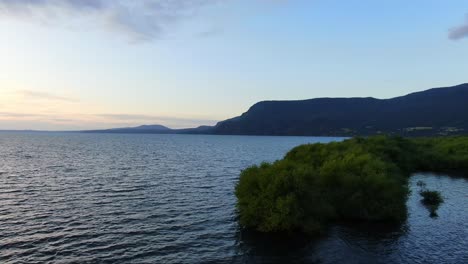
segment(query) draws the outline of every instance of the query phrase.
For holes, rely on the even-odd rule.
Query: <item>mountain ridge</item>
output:
[[[138,127],[83,131],[97,133],[147,133],[170,134],[206,134],[229,135],[259,135],[292,136],[364,136],[380,134],[391,134],[407,136],[455,135],[468,133],[468,82],[459,85],[448,87],[434,88],[405,95],[386,99],[380,99],[372,97],[341,97],[337,98],[327,97],[298,100],[269,100],[257,102],[241,115],[218,122],[215,126],[201,126],[196,128],[178,129],[173,129],[160,125],[144,125]]]
[[[468,84],[464,83],[453,87],[434,88],[397,97],[386,99],[378,99],[371,97],[332,98],[327,97],[302,100],[272,101],[262,101],[255,104],[246,112],[235,118],[219,122],[215,127],[213,133],[218,134],[265,135],[335,136],[348,136],[382,134],[417,135],[454,134],[464,133],[468,128]]]

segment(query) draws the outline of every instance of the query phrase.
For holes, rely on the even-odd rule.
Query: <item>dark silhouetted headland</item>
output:
[[[407,136],[464,134],[468,131],[468,83],[446,88],[437,88],[390,99],[360,98],[324,98],[296,101],[266,101],[255,104],[245,113],[238,117],[220,122],[213,129],[214,134],[264,135],[339,136],[371,135],[382,134],[394,134]]]

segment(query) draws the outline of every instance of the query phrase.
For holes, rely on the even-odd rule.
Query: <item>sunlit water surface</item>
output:
[[[410,183],[413,192],[408,201],[409,217],[405,225],[394,227],[360,225],[331,227],[324,237],[312,240],[282,238],[241,231],[236,220],[234,188],[241,170],[250,165],[282,158],[290,148],[304,143],[327,142],[338,138],[213,136],[191,135],[116,135],[41,133],[0,133],[0,263],[317,263],[468,263],[468,183],[467,179],[423,174],[412,176]],[[439,217],[430,219],[428,210],[421,205],[416,182],[423,179],[429,188],[441,191],[446,201],[438,210]]]

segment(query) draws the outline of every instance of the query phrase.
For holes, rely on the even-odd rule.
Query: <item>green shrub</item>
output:
[[[429,210],[431,218],[432,217],[436,217],[438,216],[437,211],[441,203],[443,203],[443,199],[439,191],[424,190],[426,189],[420,191],[420,195],[424,198],[421,201],[427,208]]]
[[[420,191],[420,195],[423,197],[422,202],[427,205],[432,205],[437,206],[443,203],[443,199],[440,193],[441,192],[428,190],[422,190],[424,191]]]
[[[353,220],[374,221],[403,221],[407,215],[406,202],[408,194],[407,179],[410,174],[417,171],[449,171],[453,170],[468,171],[468,137],[407,139],[399,137],[376,136],[368,138],[357,138],[325,144],[312,144],[299,146],[291,150],[283,159],[270,164],[266,163],[248,168],[242,172],[235,191],[240,222],[242,226],[264,232],[285,232],[298,231],[315,234],[323,231],[327,224],[333,221]]]

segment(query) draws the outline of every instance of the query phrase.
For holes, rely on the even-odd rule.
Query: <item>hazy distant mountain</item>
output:
[[[369,135],[383,133],[389,134],[412,135],[460,134],[468,132],[468,83],[446,88],[437,88],[390,99],[360,98],[324,98],[296,101],[267,101],[256,103],[245,113],[240,116],[220,122],[213,128],[213,134],[264,135],[300,135],[323,136],[338,136]]]
[[[159,133],[157,134],[164,133],[173,133],[173,130],[167,127],[160,125],[141,125],[143,126],[132,127],[120,128],[116,128],[100,130],[94,130],[84,131],[82,132],[91,133]]]
[[[87,133],[105,133],[126,134],[212,134],[213,126],[202,126],[195,128],[177,129],[173,129],[166,127],[162,125],[144,125],[136,127],[117,128],[98,130],[93,130],[81,131]]]

